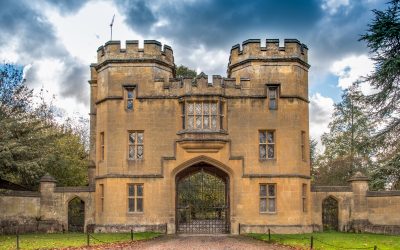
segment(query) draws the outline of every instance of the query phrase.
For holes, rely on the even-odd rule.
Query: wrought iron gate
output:
[[[324,199],[322,205],[322,214],[323,230],[338,230],[338,201],[332,197],[327,197],[329,198]]]
[[[84,224],[85,208],[85,204],[82,200],[77,197],[73,198],[68,204],[68,231],[73,232],[83,232],[84,230]]]
[[[214,233],[229,233],[229,211],[227,191],[227,180],[206,171],[201,167],[198,171],[190,174],[177,181],[177,205],[176,209],[177,223],[177,233],[203,233],[207,234]]]

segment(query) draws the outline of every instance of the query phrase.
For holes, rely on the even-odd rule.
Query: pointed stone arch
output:
[[[224,172],[228,175],[231,180],[233,176],[233,172],[232,169],[223,163],[217,160],[207,156],[203,155],[192,158],[192,159],[189,160],[182,163],[176,167],[175,167],[171,173],[172,177],[175,178],[178,173],[179,173],[186,168],[197,164],[202,163],[208,164],[217,168]]]
[[[84,232],[85,220],[85,201],[80,197],[76,195],[70,197],[67,201],[67,211],[68,231],[73,232]]]
[[[232,171],[227,166],[216,160],[205,156],[199,156],[187,161],[175,168],[172,174],[175,181],[175,203],[176,227],[177,233],[205,233],[209,234],[214,233],[230,233],[230,182]]]

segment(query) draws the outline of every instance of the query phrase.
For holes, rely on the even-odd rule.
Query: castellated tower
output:
[[[91,184],[96,188],[95,231],[157,230],[172,233],[218,233],[261,232],[269,228],[277,232],[310,232],[312,228],[310,208],[310,168],[308,138],[308,76],[307,47],[295,39],[286,39],[283,47],[279,47],[279,40],[267,38],[266,47],[261,47],[260,40],[251,39],[232,47],[226,77],[214,75],[209,83],[207,74],[201,73],[195,78],[176,78],[173,52],[170,47],[153,40],[144,40],[144,48],[139,48],[138,41],[127,41],[123,50],[119,41],[110,41],[98,49],[98,62],[91,65],[91,143],[90,158],[93,164]]]

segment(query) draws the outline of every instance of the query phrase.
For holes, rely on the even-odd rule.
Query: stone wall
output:
[[[18,232],[38,231],[40,225],[39,221],[40,205],[40,192],[18,191],[10,191],[0,195],[0,234],[10,234]]]
[[[68,230],[68,204],[73,198],[77,197],[85,202],[85,230],[87,225],[94,224],[94,190],[90,187],[56,187],[56,182],[50,175],[45,175],[41,180],[40,186],[38,192],[22,191],[5,191],[0,193],[0,234],[9,234],[35,232],[54,232]]]
[[[366,224],[363,231],[377,233],[381,233],[400,234],[400,191],[367,191],[368,216],[368,220],[369,224]]]
[[[358,172],[353,178],[349,180],[351,186],[312,186],[312,216],[314,231],[320,231],[323,229],[322,214],[322,203],[326,198],[331,197],[338,201],[338,218],[339,224],[338,229],[341,231],[364,232],[392,234],[400,234],[400,191],[368,191],[368,178]]]

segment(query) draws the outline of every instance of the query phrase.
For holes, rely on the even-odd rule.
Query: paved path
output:
[[[125,249],[156,250],[164,249],[167,250],[198,250],[202,249],[212,250],[216,249],[233,250],[243,250],[241,249],[250,250],[262,249],[279,250],[288,250],[293,248],[281,246],[270,244],[257,240],[242,236],[163,236],[156,239],[147,241],[140,242],[136,242],[131,245],[125,246],[122,248]]]

